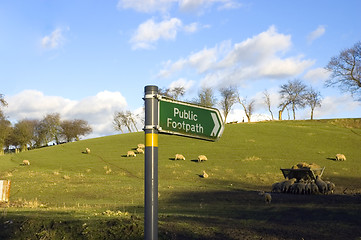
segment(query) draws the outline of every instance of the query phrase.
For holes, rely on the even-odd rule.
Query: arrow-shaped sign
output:
[[[222,118],[218,109],[205,107],[189,103],[179,101],[161,96],[163,97],[158,98],[159,102],[159,124],[160,128],[158,129],[160,133],[166,133],[197,138],[214,141],[218,140],[222,134],[224,127]]]
[[[214,123],[214,127],[211,133],[211,136],[216,136],[217,134],[217,132],[220,126],[218,122],[218,119],[216,114],[212,112],[211,111],[211,115]]]

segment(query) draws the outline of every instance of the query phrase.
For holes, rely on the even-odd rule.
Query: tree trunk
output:
[[[311,120],[313,120],[313,115],[314,109],[311,109]]]

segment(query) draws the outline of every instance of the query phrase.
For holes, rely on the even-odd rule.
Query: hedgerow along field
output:
[[[222,138],[216,143],[175,136],[159,135],[159,239],[361,239],[361,146],[361,119],[340,119],[335,120],[301,121],[279,121],[233,124],[227,124]],[[125,157],[126,153],[144,141],[144,133],[139,132],[92,139],[0,156],[0,179],[11,179],[10,204],[1,206],[0,225],[0,239],[143,239],[144,155],[138,155],[133,158]],[[336,183],[335,195],[310,195],[272,194],[272,203],[267,205],[257,191],[270,191],[273,183],[284,179],[280,168],[288,168],[300,162],[315,163],[325,168],[323,179]],[[334,160],[336,153],[344,153],[347,160],[341,163]],[[199,163],[195,160],[199,154],[207,155],[208,161]],[[177,152],[186,156],[186,161],[175,161],[174,157]],[[24,159],[30,160],[31,166],[20,166]],[[204,170],[210,176],[205,179],[200,177]],[[90,154],[84,154],[86,147],[91,150]]]

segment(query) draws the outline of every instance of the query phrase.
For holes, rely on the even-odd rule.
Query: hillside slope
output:
[[[210,142],[168,135],[159,135],[159,191],[166,195],[176,191],[197,191],[201,189],[229,189],[231,185],[233,189],[269,189],[270,184],[283,178],[280,168],[287,168],[299,162],[316,163],[325,168],[324,178],[333,180],[339,188],[361,188],[354,179],[358,179],[361,168],[361,147],[361,128],[347,128],[335,124],[330,121],[278,121],[227,125],[221,139],[217,142]],[[11,199],[36,199],[40,202],[50,206],[57,206],[83,204],[103,204],[142,205],[144,161],[143,155],[132,158],[125,157],[126,152],[134,148],[144,140],[144,133],[124,134],[92,139],[34,150],[17,154],[0,156],[0,178],[12,180]],[[333,160],[336,153],[344,153],[347,158],[347,162],[337,162]],[[203,163],[194,162],[199,154],[205,154],[209,160]],[[176,152],[185,155],[187,161],[173,161]],[[199,176],[204,169],[210,176],[206,184]],[[23,159],[29,159],[31,166],[19,166]],[[86,147],[91,149],[91,154],[82,154]]]

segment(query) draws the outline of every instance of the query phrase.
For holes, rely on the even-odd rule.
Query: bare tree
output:
[[[182,86],[178,87],[168,88],[159,88],[158,91],[159,94],[162,95],[173,98],[177,100],[182,96],[184,96],[185,92],[185,88]]]
[[[282,118],[282,113],[286,107],[290,104],[292,108],[293,114],[293,118],[295,121],[296,117],[295,112],[298,107],[304,107],[305,105],[304,96],[306,92],[307,87],[301,80],[297,79],[290,81],[286,84],[281,85],[281,89],[279,92],[281,96],[282,102],[279,106],[281,109],[279,113],[279,120],[283,119]]]
[[[349,92],[359,101],[361,101],[361,41],[359,41],[351,48],[341,51],[339,55],[332,57],[325,69],[331,72],[331,76],[326,82],[326,86],[333,86],[337,85],[342,91]]]
[[[40,123],[43,131],[45,131],[45,144],[46,144],[54,140],[55,140],[56,143],[59,143],[59,137],[61,133],[60,122],[61,122],[59,113],[54,113],[50,114],[47,114]]]
[[[311,87],[307,90],[307,91],[305,95],[305,101],[308,106],[310,106],[311,110],[311,120],[313,120],[314,110],[317,107],[321,107],[322,97],[320,92],[315,90]]]
[[[240,103],[243,108],[248,121],[249,122],[251,122],[251,117],[255,109],[255,100],[253,99],[248,102],[247,99],[247,97],[243,99],[242,100],[238,94],[237,99],[239,103]]]
[[[271,115],[272,119],[273,121],[274,119],[274,118],[271,108],[271,101],[269,92],[266,89],[263,93],[263,96],[264,102],[266,105]]]
[[[79,141],[80,137],[80,136],[84,136],[92,132],[92,128],[89,126],[87,121],[79,119],[75,119],[73,120],[65,120],[61,122],[61,135],[65,138],[66,142],[70,142],[74,140]]]
[[[128,110],[127,112],[126,110],[126,117],[128,118],[128,122],[134,127],[136,132],[138,132],[138,130],[136,124],[136,117],[132,112]]]
[[[200,91],[199,90],[197,98],[193,101],[196,104],[207,107],[214,107],[217,101],[214,95],[213,89],[212,88],[202,87]]]
[[[129,130],[127,131],[132,132],[132,128],[136,128],[135,129],[137,132],[138,130],[136,126],[135,117],[132,113],[130,110],[123,112],[124,111],[116,112],[114,113],[113,124],[115,130],[120,131],[123,133],[123,131],[122,127],[124,126]]]
[[[220,106],[224,116],[225,117],[224,121],[226,124],[226,121],[227,117],[231,110],[233,105],[237,102],[237,88],[233,86],[228,86],[230,87],[220,89],[220,93],[222,98],[219,103]]]
[[[0,94],[0,107],[6,107],[8,105],[5,99],[4,100],[4,95],[2,94]]]

